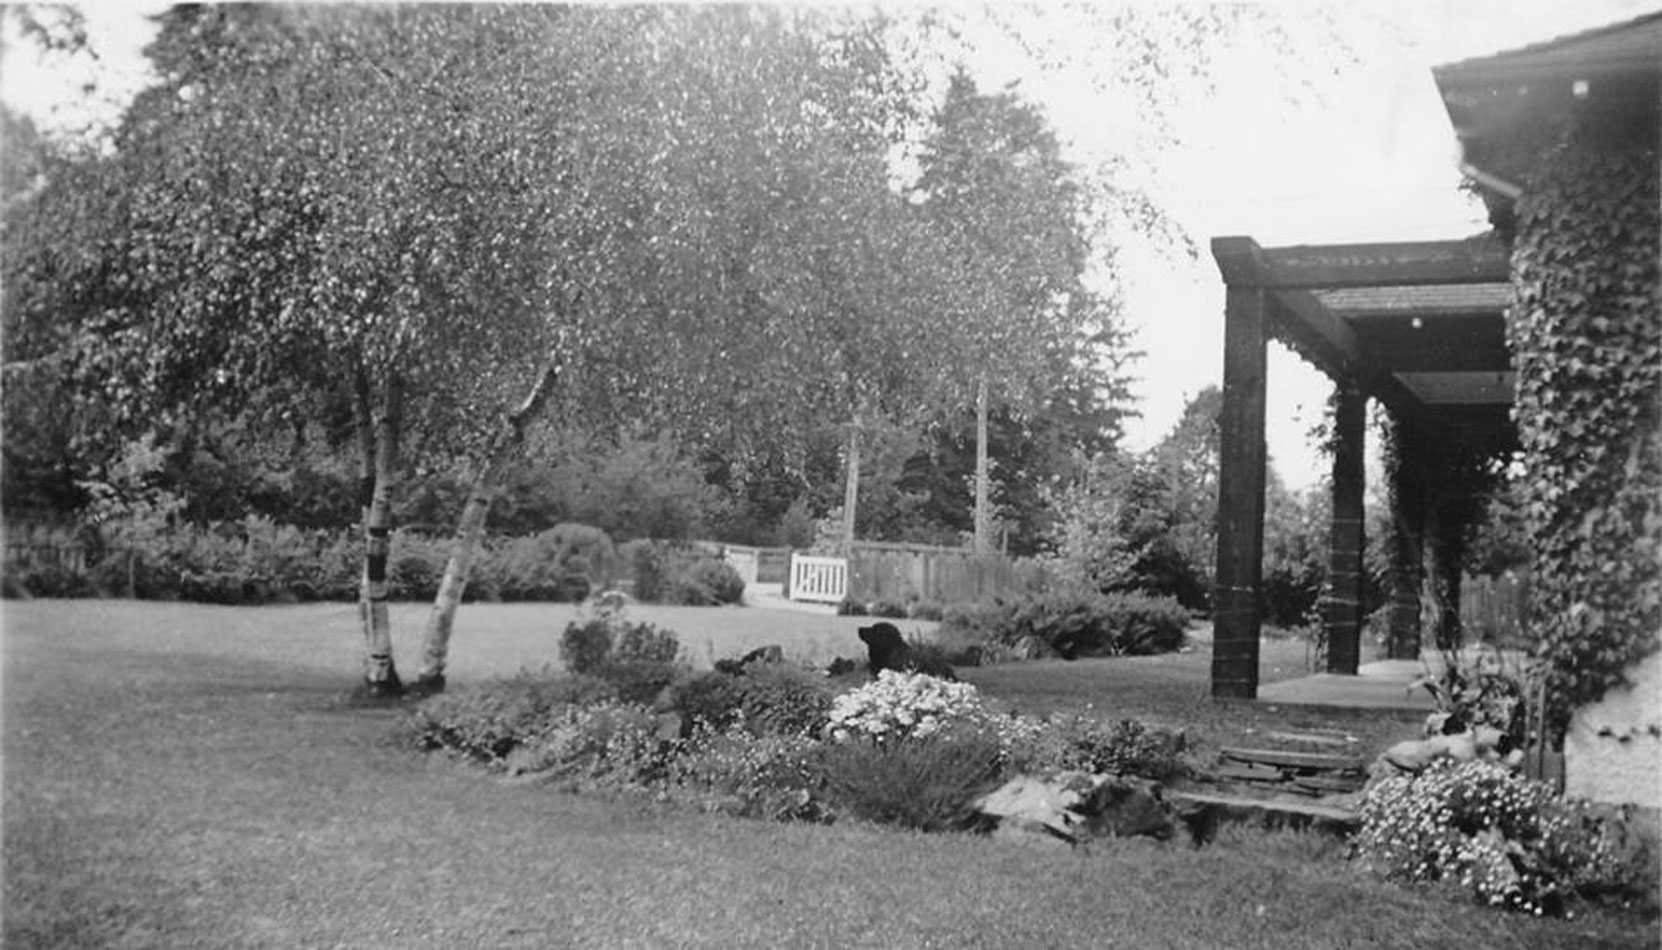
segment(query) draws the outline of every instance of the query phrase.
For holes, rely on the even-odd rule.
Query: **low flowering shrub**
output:
[[[491,765],[500,765],[512,752],[543,732],[551,721],[571,707],[614,701],[617,692],[611,684],[593,677],[556,675],[546,671],[539,673],[523,672],[517,675],[438,694],[419,703],[403,726],[408,741],[422,750],[449,750]]]
[[[1051,738],[1059,754],[1053,765],[1060,769],[1084,771],[1095,774],[1109,773],[1162,781],[1187,776],[1192,769],[1183,754],[1187,743],[1182,733],[1152,728],[1136,720],[1107,721],[1090,716],[1058,714],[1047,722],[1044,734]]]
[[[1420,774],[1389,777],[1370,786],[1364,795],[1355,854],[1364,866],[1392,880],[1452,883],[1484,903],[1538,914],[1559,914],[1577,894],[1599,890],[1616,872],[1608,841],[1579,804],[1558,799],[1547,785],[1521,777],[1501,765],[1489,762],[1438,760]]]
[[[1058,589],[990,604],[955,605],[945,609],[939,638],[954,643],[983,643],[1020,657],[1055,655],[1068,659],[1093,656],[1146,655],[1175,651],[1183,645],[1190,616],[1174,598],[1132,593],[1103,594],[1092,590]]]
[[[923,733],[914,730],[903,735],[823,743],[817,760],[827,799],[839,814],[926,831],[950,830],[963,827],[972,817],[972,801],[1007,778],[1005,748],[998,734],[977,723],[958,722]]]
[[[646,786],[664,777],[671,752],[658,737],[656,718],[647,708],[626,702],[605,701],[586,705],[567,705],[559,708],[541,724],[541,728],[512,753],[505,764],[514,773],[555,773],[570,778],[623,787]]]
[[[671,631],[660,628],[648,623],[623,623],[616,628],[612,646],[612,659],[619,661],[643,661],[663,663],[671,663],[676,661],[680,652],[680,644],[676,635]]]
[[[828,734],[836,743],[858,738],[881,740],[930,736],[953,722],[979,722],[987,717],[978,690],[971,684],[948,681],[922,674],[883,670],[872,682],[837,696],[830,705]]]
[[[611,659],[592,670],[592,675],[604,680],[613,686],[620,701],[650,706],[685,673],[685,668],[677,664],[652,660],[622,660]]]
[[[745,585],[743,579],[734,568],[723,560],[703,557],[683,561],[675,565],[676,569],[670,587],[673,603],[690,606],[713,606],[742,603]]]
[[[760,734],[819,736],[827,724],[833,698],[824,677],[787,663],[747,663],[742,674],[715,672],[703,673],[678,681],[669,689],[659,707],[674,710],[710,728],[720,731],[740,721],[751,733]]]
[[[820,792],[823,782],[817,760],[820,744],[808,735],[753,731],[740,716],[722,729],[698,728],[668,764],[665,782],[673,797],[689,798],[710,808],[743,817],[794,820],[811,820],[827,817],[826,805]]]

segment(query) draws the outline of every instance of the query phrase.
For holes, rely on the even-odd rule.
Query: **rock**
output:
[[[754,663],[784,663],[784,655],[782,647],[776,644],[770,644],[751,651],[736,660],[728,659],[717,661],[714,665],[716,671],[733,675],[743,675],[745,668]]]
[[[656,716],[655,736],[660,743],[667,743],[676,742],[689,736],[691,732],[691,723],[687,718],[676,712],[667,712]]]
[[[1162,840],[1170,838],[1174,831],[1173,811],[1162,799],[1159,785],[1153,781],[1117,776],[1106,776],[1073,810],[1083,815],[1085,827],[1094,835],[1108,835],[1116,837],[1149,836]]]
[[[1478,748],[1473,734],[1469,732],[1443,736],[1446,754],[1458,761],[1472,761],[1478,757]]]
[[[1472,733],[1477,752],[1481,754],[1497,753],[1505,735],[1502,731],[1491,726],[1478,726]]]
[[[1414,773],[1421,771],[1434,760],[1448,754],[1447,737],[1436,736],[1428,739],[1403,741],[1392,746],[1384,752],[1381,758],[1399,770]]]
[[[1081,801],[1081,795],[1056,783],[1025,776],[1018,776],[974,803],[975,810],[998,820],[1000,829],[1013,822],[1037,824],[1069,840],[1075,840],[1074,830],[1081,818],[1070,809]]]

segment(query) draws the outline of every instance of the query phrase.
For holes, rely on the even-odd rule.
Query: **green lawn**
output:
[[[1242,835],[1205,850],[1132,841],[1078,853],[1029,848],[965,836],[926,836],[858,826],[790,826],[695,815],[660,806],[561,795],[543,787],[505,784],[441,759],[422,759],[385,742],[396,712],[351,706],[356,660],[351,607],[241,609],[109,602],[36,602],[4,604],[4,946],[208,948],[1038,947],[1433,948],[1657,946],[1655,924],[1608,916],[1549,922],[1490,912],[1356,876],[1319,837]],[[557,627],[548,608],[466,607],[456,642],[458,681],[549,660]],[[719,610],[712,634],[770,620]],[[412,607],[397,619],[414,628],[422,613]],[[1017,666],[978,674],[1017,675]]]

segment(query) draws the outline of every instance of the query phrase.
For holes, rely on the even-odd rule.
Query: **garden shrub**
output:
[[[1189,620],[1187,612],[1175,599],[1134,593],[1103,594],[1083,589],[1063,589],[1029,595],[983,607],[957,607],[948,610],[943,625],[951,637],[985,636],[992,643],[1030,654],[1038,650],[1069,658],[1111,655],[1146,655],[1177,650],[1183,643]]]
[[[667,558],[650,540],[637,540],[628,543],[629,556],[628,560],[632,571],[632,592],[636,599],[642,602],[654,603],[662,600],[669,586]]]
[[[745,583],[737,571],[723,560],[709,557],[677,558],[670,588],[672,594],[668,602],[690,606],[712,606],[742,603]]]
[[[822,676],[788,663],[753,663],[746,666],[744,674],[738,678],[739,710],[747,727],[759,733],[784,735],[819,734],[829,721],[833,698]]]
[[[1188,776],[1193,770],[1184,755],[1186,742],[1182,733],[1153,728],[1135,720],[1110,721],[1077,713],[1059,713],[1022,730],[1010,729],[1006,732],[1018,739],[1011,755],[1027,769],[1040,772],[1079,771],[1095,774],[1109,773],[1161,781]]]
[[[987,715],[978,691],[972,684],[951,682],[922,674],[882,670],[874,681],[834,697],[829,713],[829,734],[834,741],[842,742],[854,739],[880,740],[930,736],[955,722],[971,723],[981,721]]]
[[[680,652],[680,644],[675,634],[671,631],[657,627],[645,622],[620,624],[616,632],[612,647],[612,657],[619,661],[647,661],[663,663],[675,662]]]
[[[837,604],[837,616],[865,616],[869,614],[868,604],[848,597]]]
[[[1578,894],[1599,892],[1619,882],[1619,871],[1609,841],[1582,805],[1557,798],[1549,787],[1492,762],[1438,760],[1420,774],[1390,777],[1370,785],[1363,797],[1356,855],[1365,866],[1395,881],[1444,881],[1470,893],[1482,903],[1538,913],[1561,913]]]
[[[945,679],[956,679],[953,658],[945,648],[914,633],[906,638],[909,655],[904,664],[907,670]],[[978,665],[977,662],[965,665]]]
[[[677,680],[660,698],[657,708],[680,713],[695,724],[701,724],[715,730],[722,730],[732,725],[740,716],[742,676],[717,671],[694,674]]]
[[[627,543],[625,548],[632,578],[631,593],[640,602],[693,606],[712,606],[742,603],[745,585],[743,578],[726,561],[692,545],[642,539]]]
[[[908,605],[908,616],[912,619],[931,621],[942,621],[944,614],[944,608],[937,602],[930,600],[917,600]]]
[[[610,659],[614,641],[613,622],[605,617],[598,616],[570,621],[562,634],[559,647],[561,661],[568,672],[579,674],[587,674],[596,671]]]
[[[870,616],[889,619],[906,619],[908,615],[907,605],[903,602],[891,599],[881,599],[870,605]]]
[[[416,706],[406,726],[411,743],[424,750],[444,749],[496,765],[532,737],[541,733],[566,707],[615,700],[616,690],[609,684],[594,677],[558,675],[546,670],[536,673],[524,671],[516,675],[431,696]]]
[[[599,781],[608,787],[631,788],[649,785],[664,778],[672,751],[658,736],[656,718],[646,707],[626,702],[607,700],[593,703],[561,706],[543,720],[540,729],[512,752],[505,764],[512,773],[555,773],[578,780]]]
[[[653,704],[682,674],[684,668],[672,662],[643,659],[629,660],[610,658],[593,669],[593,674],[613,685],[621,701],[645,705]]]
[[[697,729],[667,765],[667,784],[683,797],[691,797],[730,814],[771,819],[814,819],[824,816],[825,806],[820,789],[823,784],[818,761],[819,745],[813,738],[802,734],[756,733],[741,726]]]
[[[817,762],[829,802],[839,812],[870,821],[893,824],[928,832],[964,827],[973,816],[972,802],[1005,778],[1004,750],[997,737],[982,729],[963,725],[926,734],[880,738],[857,738],[822,744]]]
[[[674,683],[664,695],[659,708],[673,709],[690,719],[720,731],[739,724],[757,734],[818,735],[828,722],[833,697],[823,676],[787,663],[748,663],[741,674],[718,672],[701,673]]]

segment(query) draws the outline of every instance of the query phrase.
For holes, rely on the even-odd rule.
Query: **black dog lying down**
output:
[[[915,651],[893,624],[884,622],[858,628],[858,635],[868,648],[869,657],[868,670],[874,676],[886,669],[904,672],[915,672],[950,680],[957,679],[951,666],[935,655]]]

